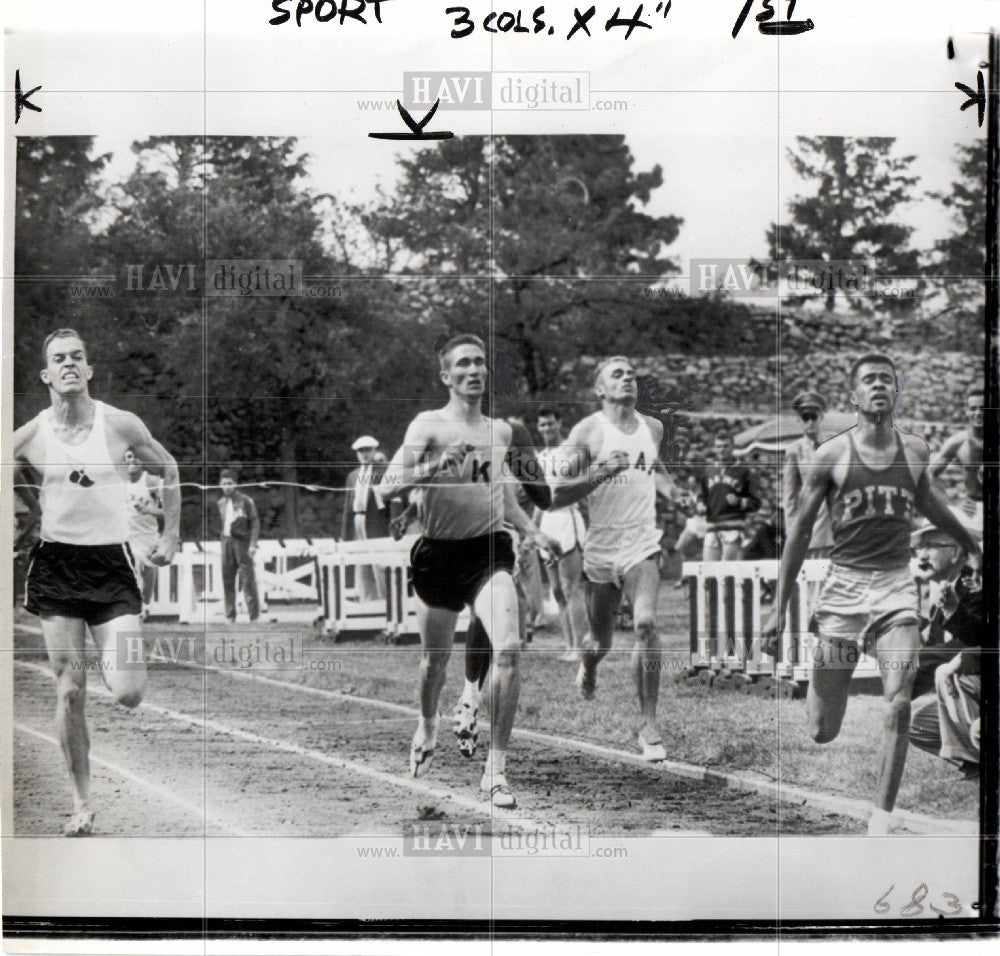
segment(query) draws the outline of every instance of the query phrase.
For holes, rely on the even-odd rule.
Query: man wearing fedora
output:
[[[980,759],[981,648],[983,621],[983,595],[981,581],[967,566],[968,555],[963,545],[951,534],[926,522],[912,534],[913,571],[927,591],[927,611],[921,616],[924,623],[919,671],[916,679],[909,738],[911,744],[953,764],[965,779],[978,779]]]
[[[816,449],[821,442],[820,431],[827,405],[822,395],[814,391],[802,391],[793,401],[793,409],[802,421],[803,435],[787,449],[784,473],[782,501],[786,527],[790,525],[798,509],[800,494]],[[830,554],[833,542],[829,511],[824,503],[815,523],[806,558],[827,558]]]
[[[373,491],[374,486],[380,481],[387,467],[385,462],[375,460],[380,443],[371,435],[362,435],[352,445],[352,450],[356,453],[359,465],[348,474],[342,524],[342,541],[389,537],[389,511]],[[360,579],[357,584],[362,600],[382,599],[383,591],[381,578],[371,566],[360,567]]]

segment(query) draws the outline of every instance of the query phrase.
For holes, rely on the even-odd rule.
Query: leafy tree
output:
[[[459,137],[401,159],[402,178],[395,192],[359,215],[371,238],[369,248],[382,254],[380,266],[401,275],[427,278],[397,283],[390,291],[406,300],[409,312],[436,331],[495,329],[495,363],[502,357],[509,367],[515,389],[523,384],[532,394],[554,387],[565,360],[578,354],[579,340],[600,328],[610,334],[625,321],[651,315],[651,303],[641,292],[651,281],[679,271],[664,249],[677,238],[681,220],[674,216],[652,217],[642,210],[664,179],[659,165],[644,173],[633,170],[634,160],[622,136],[507,137]]]
[[[798,137],[796,147],[787,151],[789,162],[799,177],[816,188],[808,194],[798,195],[789,200],[787,221],[771,224],[766,234],[769,248],[769,262],[752,264],[774,278],[787,275],[793,266],[808,274],[835,274],[839,263],[846,262],[859,271],[863,265],[874,276],[916,276],[919,264],[918,251],[908,247],[913,228],[891,220],[898,207],[910,201],[918,178],[909,172],[915,156],[894,156],[894,137],[855,138],[834,136]],[[829,282],[822,289],[825,311],[832,312],[839,301],[846,301],[852,309],[860,311],[907,311],[915,305],[916,297],[871,295],[852,289],[848,283]],[[791,293],[783,298],[793,307],[814,297],[814,293]],[[829,267],[815,267],[816,262],[829,263]]]
[[[931,197],[940,201],[951,213],[956,228],[947,236],[937,241],[931,256],[930,273],[941,277],[946,306],[938,321],[950,334],[953,347],[964,349],[979,348],[982,339],[984,324],[984,286],[986,238],[985,210],[987,158],[985,140],[978,140],[972,144],[956,144],[957,179],[952,182],[948,193],[932,193]]]

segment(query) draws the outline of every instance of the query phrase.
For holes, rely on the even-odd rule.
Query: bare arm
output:
[[[14,484],[27,486],[34,485],[38,479],[34,466],[28,458],[28,450],[36,432],[36,420],[32,420],[14,431],[13,438],[13,458],[15,465],[13,478]],[[31,487],[19,487],[14,490],[30,511],[36,513],[40,508],[37,491]]]
[[[933,456],[928,467],[928,472],[931,479],[938,479],[951,461],[955,458],[965,437],[963,433],[952,437],[945,443],[937,454]]]
[[[786,542],[782,554],[778,578],[777,591],[772,618],[764,628],[765,634],[779,630],[782,626],[794,583],[805,559],[816,517],[826,497],[832,478],[833,457],[829,451],[824,455],[818,456],[805,477],[798,510],[794,516],[788,529]]]
[[[510,423],[512,430],[512,441],[507,457],[507,464],[512,474],[520,483],[531,502],[539,509],[546,510],[552,506],[552,494],[544,472],[537,458],[536,452],[527,429],[515,423]]]
[[[967,551],[981,565],[982,555],[979,541],[962,523],[956,516],[945,497],[935,486],[930,477],[928,467],[921,474],[916,490],[915,507],[922,514],[935,526],[947,532],[960,542]]]
[[[627,460],[614,456],[607,462],[593,463],[589,443],[589,425],[585,420],[575,426],[564,444],[560,447],[557,458],[566,474],[556,476],[553,483],[553,507],[559,508],[576,502],[587,496],[603,482],[627,466]]]
[[[430,424],[424,417],[418,416],[409,426],[400,447],[393,456],[381,480],[374,488],[374,493],[383,502],[431,480],[443,468],[460,467],[467,452],[465,444],[457,441],[450,444],[436,461],[424,461],[423,457],[430,447],[432,434]]]

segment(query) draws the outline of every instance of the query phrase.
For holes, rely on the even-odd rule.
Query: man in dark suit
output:
[[[348,475],[342,526],[342,541],[389,537],[389,510],[373,492],[374,486],[379,482],[387,467],[386,462],[376,460],[378,441],[371,436],[366,435],[356,439],[351,448],[357,455],[359,466]],[[371,566],[363,566],[361,571],[358,587],[361,600],[383,599],[382,576]]]
[[[220,487],[223,493],[217,503],[221,527],[221,562],[226,618],[229,623],[234,623],[236,615],[235,600],[237,570],[239,573],[250,621],[255,621],[259,614],[259,602],[254,562],[260,530],[260,522],[255,504],[251,498],[236,489],[236,475],[231,469],[223,469],[220,473]]]

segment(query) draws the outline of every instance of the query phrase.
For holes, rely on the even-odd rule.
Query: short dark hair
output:
[[[558,409],[548,406],[541,406],[536,413],[536,420],[545,417],[552,417],[561,422],[561,414]]]
[[[220,484],[223,479],[230,479],[235,482],[237,477],[235,471],[230,468],[224,468],[220,470],[219,477]]]
[[[87,356],[87,347],[81,335],[75,330],[71,328],[65,327],[56,330],[48,334],[44,340],[41,351],[43,366],[47,365],[48,357],[47,353],[50,343],[56,339],[73,337],[78,338],[83,346],[85,357]]]
[[[733,442],[733,435],[729,430],[723,429],[715,434],[713,437],[713,442],[725,441],[728,442]]]
[[[484,343],[481,338],[471,333],[460,333],[448,339],[442,347],[439,353],[439,360],[442,370],[445,365],[446,359],[450,352],[462,345],[474,345],[480,348],[486,355],[486,348]]]
[[[866,364],[880,364],[887,365],[892,369],[894,381],[898,384],[898,376],[895,364],[890,357],[882,353],[871,352],[863,355],[855,361],[851,367],[849,381],[852,388],[855,386],[855,381],[856,375],[860,367]]]
[[[985,401],[985,389],[977,386],[969,389],[966,395],[966,400],[973,397],[980,397]]]

